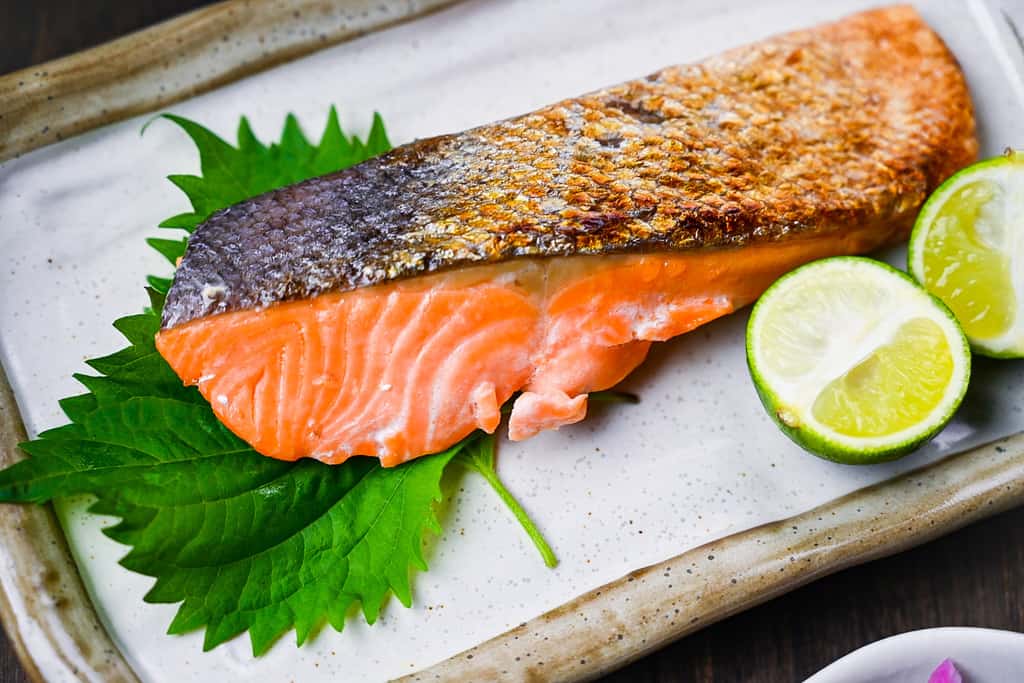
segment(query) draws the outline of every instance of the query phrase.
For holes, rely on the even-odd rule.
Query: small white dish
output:
[[[947,627],[907,632],[875,642],[852,652],[807,679],[805,683],[926,683],[930,675],[945,658],[951,659],[961,673],[965,683],[1011,683],[1024,680],[1024,633],[981,628]]]

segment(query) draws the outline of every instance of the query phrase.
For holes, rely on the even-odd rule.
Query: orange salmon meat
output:
[[[264,455],[287,460],[309,457],[336,464],[356,455],[376,456],[386,467],[446,449],[478,429],[493,433],[499,426],[502,405],[515,396],[508,422],[509,438],[519,440],[584,419],[588,393],[615,386],[643,361],[652,342],[667,340],[751,303],[778,277],[803,263],[826,256],[865,253],[905,239],[922,202],[935,187],[978,154],[972,107],[962,72],[944,44],[912,8],[896,5],[738,48],[698,64],[678,66],[463,133],[416,141],[349,169],[267,193],[214,214],[195,230],[166,301],[156,347],[185,383],[197,385],[222,423]]]

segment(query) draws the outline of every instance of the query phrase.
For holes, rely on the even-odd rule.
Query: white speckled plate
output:
[[[1007,489],[993,509],[1021,500],[1017,462],[998,450],[902,480],[857,499],[843,496],[1024,428],[1020,396],[1024,386],[1024,363],[978,361],[969,400],[949,428],[924,450],[897,463],[855,469],[812,458],[791,444],[766,418],[748,379],[742,344],[744,312],[657,347],[625,387],[642,396],[642,404],[597,410],[584,424],[500,448],[500,468],[507,483],[539,522],[562,560],[557,570],[546,569],[510,517],[477,477],[453,481],[442,511],[444,534],[428,543],[429,572],[414,577],[414,608],[405,610],[392,599],[373,628],[353,618],[343,634],[328,629],[301,650],[287,636],[261,659],[252,659],[244,637],[204,655],[200,635],[164,636],[176,607],[141,602],[152,581],[115,564],[125,550],[99,533],[106,521],[84,513],[84,501],[70,501],[58,510],[88,590],[111,637],[142,680],[155,682],[239,680],[372,681],[413,673],[500,634],[620,577],[707,543],[733,550],[710,558],[687,584],[685,577],[661,591],[708,590],[699,625],[854,561],[904,547],[981,514],[985,495]],[[831,20],[871,4],[856,0],[780,1],[571,0],[518,2],[466,2],[406,24],[371,34],[245,79],[169,108],[229,137],[243,112],[265,139],[278,134],[285,113],[294,110],[310,132],[319,129],[330,104],[337,104],[348,127],[365,132],[373,109],[382,112],[394,143],[468,127],[786,30]],[[71,377],[85,358],[108,353],[122,343],[109,322],[144,306],[143,278],[167,267],[143,242],[161,219],[187,209],[184,199],[163,177],[197,170],[194,149],[174,126],[157,123],[139,137],[144,116],[103,128],[25,155],[0,167],[0,355],[30,434],[62,422],[56,400],[80,390]],[[1000,11],[980,0],[923,0],[918,6],[960,59],[975,96],[984,155],[1024,140],[1022,58]],[[436,669],[452,679],[538,676],[562,679],[593,675],[687,631],[673,621],[651,630],[629,622],[613,624],[598,591],[574,605],[595,621],[553,655],[574,662],[548,674],[513,662],[511,639],[494,641],[474,662],[490,669]],[[721,542],[728,535],[802,513],[817,534],[827,511],[848,523],[848,546],[829,539],[833,553],[785,582],[736,582],[729,558],[745,558],[751,567],[793,557],[781,527],[767,527]],[[881,533],[856,515],[903,519],[961,510],[931,530]],[[615,633],[624,644],[582,658],[590,643]],[[617,584],[607,594],[644,596],[642,582]],[[906,510],[892,494],[909,481],[923,482],[905,494]],[[563,623],[568,607],[532,624]]]

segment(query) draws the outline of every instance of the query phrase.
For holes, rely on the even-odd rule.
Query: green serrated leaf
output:
[[[312,163],[316,150],[306,138],[294,115],[289,114],[286,120],[281,140],[274,150],[277,154],[277,164],[279,168],[289,169],[290,174],[283,177],[285,184],[298,181],[313,174]]]
[[[97,403],[95,396],[87,393],[63,399],[59,401],[59,406],[68,418],[73,422],[83,418],[90,412],[96,409]]]
[[[259,154],[266,152],[266,147],[258,139],[253,132],[247,117],[243,116],[240,119],[237,135],[238,148],[244,154]]]
[[[91,393],[62,401],[72,424],[46,432],[22,447],[31,457],[0,473],[0,500],[42,502],[61,496],[90,492],[99,498],[93,511],[122,518],[105,533],[133,548],[121,561],[128,569],[157,578],[147,601],[182,603],[169,632],[179,633],[206,626],[205,647],[209,649],[247,629],[256,655],[265,651],[282,633],[295,626],[300,644],[326,621],[341,629],[348,606],[360,602],[366,619],[373,623],[388,592],[393,592],[404,605],[411,601],[409,567],[425,567],[420,544],[425,530],[438,528],[432,505],[440,496],[440,478],[445,467],[468,442],[397,468],[383,469],[375,459],[356,458],[336,467],[309,460],[293,463],[264,458],[226,429],[194,388],[175,382],[139,382],[140,363],[163,375],[172,371],[155,351],[152,334],[160,323],[154,314],[119,319],[117,327],[133,344],[125,350],[91,362],[110,374],[78,377]]]
[[[162,295],[166,295],[173,283],[173,279],[154,276],[147,276],[146,281],[151,289]]]
[[[283,186],[342,169],[383,153],[391,149],[381,117],[375,114],[365,146],[356,136],[347,136],[340,126],[336,110],[332,107],[324,132],[318,145],[311,144],[293,115],[287,116],[280,142],[266,146],[255,136],[247,119],[240,119],[237,136],[237,147],[231,145],[203,126],[187,119],[169,114],[162,115],[183,129],[196,145],[200,155],[201,175],[172,175],[168,179],[185,193],[193,207],[193,211],[177,215],[164,221],[160,226],[191,231],[211,214],[239,202]]]
[[[149,315],[159,315],[163,308],[166,298],[166,294],[150,286],[145,289],[150,302],[150,309],[145,313]]]
[[[158,577],[146,601],[183,603],[170,632],[179,633],[207,624],[206,649],[249,629],[254,651],[258,655],[298,620],[303,624],[297,635],[300,644],[337,603],[361,602],[367,622],[373,623],[388,591],[393,591],[407,605],[410,598],[408,574],[411,557],[418,554],[427,519],[433,519],[433,504],[440,496],[440,476],[457,449],[442,454],[420,459],[396,469],[382,469],[375,460],[360,458],[337,468],[306,460],[232,495],[205,498],[190,505],[164,507],[115,501],[102,511],[124,517],[122,523],[108,530],[114,540],[134,546],[123,562],[129,569]],[[214,460],[203,474],[214,480],[235,481],[240,478],[235,462]]]
[[[384,152],[391,148],[391,144],[387,136],[382,117],[375,112],[371,128],[366,145],[366,153],[370,156],[375,156]]]
[[[338,160],[352,158],[354,149],[352,144],[342,131],[336,108],[332,106],[329,112],[327,124],[319,145],[313,157],[312,164],[312,169],[317,176],[329,173],[337,169]]]
[[[166,258],[172,265],[176,265],[178,259],[184,255],[187,244],[187,237],[179,240],[174,240],[155,238],[150,238],[145,241],[152,247]]]
[[[425,567],[420,547],[424,531],[438,528],[433,510],[442,471],[463,445],[394,469],[383,469],[376,460],[357,458],[335,467],[312,461],[293,463],[264,458],[225,428],[195,387],[185,387],[155,349],[154,339],[170,278],[148,277],[151,311],[115,322],[130,346],[87,363],[100,375],[76,375],[89,392],[60,402],[71,423],[46,432],[22,447],[31,457],[0,473],[0,500],[41,502],[83,492],[97,496],[93,511],[122,518],[107,534],[133,548],[121,561],[127,568],[157,578],[147,601],[181,603],[170,633],[206,627],[204,647],[208,649],[248,629],[255,654],[265,651],[281,634],[294,626],[300,644],[327,621],[340,630],[349,607],[357,602],[372,623],[389,591],[407,605],[411,599],[409,567]],[[357,138],[345,136],[333,111],[319,146],[310,145],[293,116],[288,118],[280,145],[261,144],[244,118],[238,126],[238,147],[232,147],[203,126],[175,115],[165,115],[187,133],[199,150],[202,175],[173,175],[169,179],[188,196],[194,210],[166,220],[162,226],[191,231],[209,214],[262,192],[364,160],[368,156]],[[147,242],[173,264],[183,253],[188,240],[152,238]]]
[[[174,634],[205,627],[204,650],[248,630],[254,654],[261,654],[292,627],[300,645],[326,623],[341,631],[351,606],[359,604],[368,623],[374,623],[389,592],[405,605],[411,604],[410,567],[426,569],[421,540],[427,530],[440,531],[434,510],[444,469],[462,451],[464,464],[481,473],[511,508],[551,567],[555,557],[523,510],[498,479],[494,466],[494,437],[475,433],[446,451],[386,470],[375,459],[354,458],[333,467],[315,461],[285,462],[261,456],[222,425],[196,387],[185,387],[154,347],[162,309],[171,279],[149,276],[150,310],[114,322],[130,345],[119,351],[87,362],[100,375],[75,375],[88,392],[60,402],[71,423],[45,432],[21,447],[32,457],[0,472],[0,501],[41,502],[68,495],[91,492],[97,499],[91,511],[121,518],[104,532],[132,549],[120,562],[129,569],[156,578],[146,601],[181,604],[167,632]],[[191,231],[213,212],[277,187],[354,164],[391,148],[380,116],[375,114],[366,143],[344,133],[333,107],[318,145],[310,144],[295,118],[289,115],[279,144],[264,145],[242,117],[235,148],[199,124],[171,114],[164,117],[182,128],[198,147],[202,174],[169,176],[191,201],[194,210],[165,220],[161,226]],[[148,239],[148,243],[173,263],[183,254],[187,239]]]
[[[158,227],[176,229],[181,229],[192,232],[199,223],[201,223],[206,216],[192,212],[187,212],[169,218],[160,223]]]
[[[254,196],[249,190],[251,185],[250,180],[253,169],[246,162],[246,155],[198,123],[172,114],[163,114],[164,118],[174,122],[185,131],[195,144],[200,154],[201,177],[193,176],[173,176],[169,178],[188,195],[197,213],[208,215],[214,211]]]

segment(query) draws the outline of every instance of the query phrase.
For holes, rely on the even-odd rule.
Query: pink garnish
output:
[[[931,675],[928,680],[928,683],[963,683],[962,676],[956,668],[951,660],[946,658]]]

